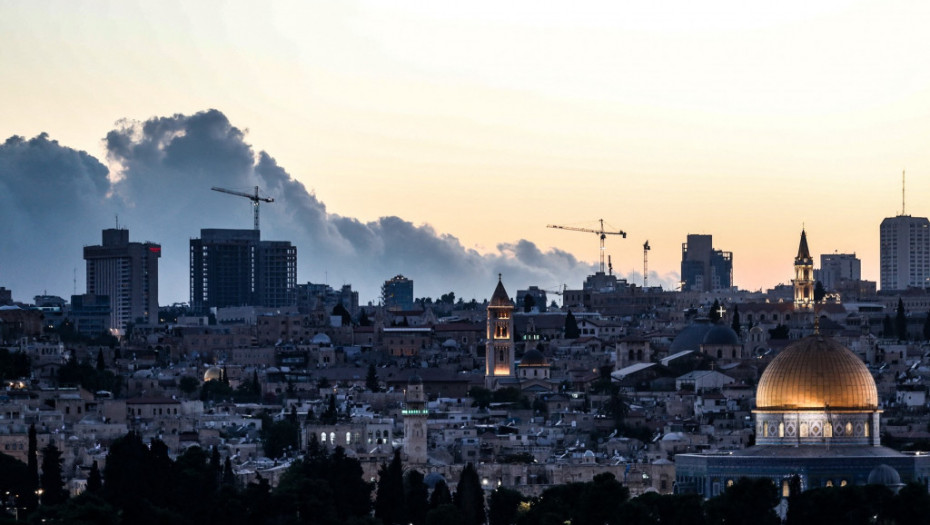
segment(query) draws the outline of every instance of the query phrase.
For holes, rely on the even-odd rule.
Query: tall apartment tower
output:
[[[806,232],[802,229],[798,252],[794,260],[795,277],[792,281],[794,292],[794,312],[813,312],[814,304],[814,285],[815,287],[814,275],[813,260],[810,254],[806,236]]]
[[[396,311],[412,310],[414,303],[413,280],[407,278],[402,275],[398,275],[384,282],[382,289],[382,299],[384,307],[389,310]]]
[[[681,269],[682,291],[695,291],[702,292],[726,289],[732,287],[732,253],[714,249],[712,245],[712,235],[698,234],[688,234],[687,242],[682,244],[682,256]]]
[[[204,311],[211,308],[235,306],[263,306],[275,308],[296,305],[296,248],[286,241],[261,241],[259,230],[202,229],[200,239],[190,239],[190,277],[191,305],[195,310]]]
[[[486,388],[496,391],[502,381],[506,382],[515,378],[515,354],[513,334],[513,316],[514,306],[505,289],[499,275],[499,281],[490,301],[487,312],[486,363]]]
[[[914,217],[907,215],[900,215],[895,217],[885,218],[880,225],[880,290],[885,291],[904,290],[910,287],[927,288],[930,284],[930,221],[924,217]]]
[[[427,427],[428,411],[422,378],[415,374],[409,381],[405,394],[405,405],[402,411],[404,430],[404,441],[403,450],[407,463],[422,464],[427,463]]]
[[[98,296],[109,296],[110,312],[109,329],[124,330],[129,323],[158,323],[158,260],[161,254],[161,245],[149,242],[141,243],[129,241],[129,230],[116,228],[102,230],[102,245],[84,247],[83,257],[86,262],[86,293]]]

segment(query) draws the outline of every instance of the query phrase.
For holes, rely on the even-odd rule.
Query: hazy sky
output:
[[[99,201],[65,216],[50,195],[73,189],[52,179],[41,182],[50,201],[4,214],[24,239],[0,246],[0,282],[22,301],[41,291],[39,281],[21,285],[22,247],[43,238],[30,227],[55,217],[77,245],[99,243],[99,233],[125,205],[130,228],[166,245],[172,233],[154,227],[166,218],[144,216],[129,196],[183,194],[183,203],[217,210],[202,221],[188,215],[174,254],[164,252],[161,302],[187,300],[186,241],[201,227],[251,227],[249,202],[208,192],[209,185],[265,183],[274,169],[286,169],[279,191],[310,191],[297,202],[275,202],[262,220],[270,235],[296,235],[300,261],[299,282],[353,283],[370,301],[378,283],[398,272],[415,279],[417,296],[444,293],[443,279],[478,279],[458,295],[485,297],[493,291],[495,272],[535,264],[547,268],[510,281],[510,292],[530,284],[576,287],[598,255],[597,236],[547,229],[550,223],[594,228],[599,217],[630,236],[607,238],[615,270],[642,284],[643,244],[648,238],[650,282],[677,282],[682,243],[688,233],[713,233],[715,247],[733,252],[735,284],[754,290],[789,281],[801,227],[805,225],[812,253],[855,252],[862,260],[864,278],[878,280],[878,227],[882,218],[901,213],[901,170],[907,168],[908,214],[930,216],[930,4],[923,2],[573,2],[262,2],[69,2],[0,0],[0,143],[15,134],[27,141],[43,133],[67,153]],[[166,166],[125,145],[160,147],[189,130],[199,114],[226,131],[243,172],[237,178],[155,177]],[[397,217],[408,229],[466,254],[475,271],[435,266],[404,269],[401,255],[394,264],[373,264],[406,238],[386,234]],[[41,142],[7,145],[7,172],[0,157],[0,185],[10,186],[14,174],[55,148]],[[67,274],[47,286],[51,294],[70,295],[74,269],[83,292],[83,265],[79,249],[53,260],[44,272]],[[339,221],[365,228],[369,266],[348,271],[337,247],[354,242]],[[297,208],[316,211],[322,224],[308,243],[335,228],[329,244],[309,245],[283,223],[305,221]],[[513,254],[521,239],[548,259],[534,261]],[[155,118],[175,131],[143,130],[141,124]],[[197,151],[216,162],[227,150]]]

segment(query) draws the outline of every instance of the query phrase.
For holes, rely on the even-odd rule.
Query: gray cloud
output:
[[[376,299],[381,282],[400,272],[415,280],[415,295],[434,297],[451,290],[461,297],[483,299],[492,293],[498,273],[502,273],[510,293],[532,284],[551,288],[562,282],[577,287],[593,267],[562,250],[542,250],[526,239],[497,245],[495,253],[481,254],[462,245],[458,238],[393,216],[367,222],[328,213],[325,204],[264,151],[254,152],[243,133],[216,109],[193,114],[153,118],[144,122],[122,121],[106,135],[107,160],[114,174],[92,156],[66,148],[42,135],[28,141],[15,136],[0,147],[1,220],[18,226],[9,239],[0,240],[0,285],[12,287],[18,300],[41,288],[58,295],[70,295],[71,266],[78,266],[79,293],[85,288],[80,246],[99,242],[100,229],[112,226],[115,212],[134,240],[147,240],[162,243],[160,302],[186,301],[188,296],[188,242],[203,228],[251,228],[250,201],[211,191],[212,185],[247,191],[257,185],[276,202],[261,207],[262,238],[292,241],[298,248],[298,281],[328,282],[335,287],[350,282],[364,301]],[[58,253],[50,271],[38,276],[28,271],[37,259],[46,259]],[[57,227],[41,249],[34,239]],[[32,251],[15,252],[23,244],[32,246]]]

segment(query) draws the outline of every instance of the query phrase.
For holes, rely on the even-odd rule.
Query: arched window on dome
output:
[[[832,438],[833,436],[833,427],[832,425],[828,420],[824,425],[823,429],[825,438]]]
[[[833,481],[831,480],[827,480],[825,484],[826,487],[831,487],[831,489],[834,485]]]
[[[780,422],[778,426],[778,437],[783,438],[784,436],[785,430],[784,423]]]
[[[788,498],[790,495],[790,487],[789,480],[785,479],[783,479],[781,485],[782,498]]]
[[[866,438],[870,437],[870,434],[869,425],[867,422],[864,426],[863,424],[863,434]]]
[[[840,481],[840,487],[845,487],[847,484],[847,480],[844,479]]]
[[[801,438],[805,438],[809,437],[809,428],[808,423],[804,422],[800,424],[799,429],[799,437]]]
[[[853,433],[853,427],[851,422],[847,422],[845,426],[845,434],[850,437]]]

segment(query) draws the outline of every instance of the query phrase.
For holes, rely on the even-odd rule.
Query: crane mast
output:
[[[643,246],[644,267],[643,282],[643,289],[647,288],[648,276],[648,253],[651,249],[651,248],[647,239]]]
[[[274,202],[274,199],[269,197],[261,197],[259,194],[259,187],[255,185],[253,194],[217,187],[211,187],[211,190],[232,195],[243,197],[251,200],[253,209],[253,214],[254,230],[259,231],[259,202],[265,202],[269,203]]]
[[[600,273],[605,273],[605,243],[606,235],[621,235],[624,239],[628,235],[623,231],[606,231],[604,228],[604,220],[599,218],[600,228],[596,230],[592,229],[557,225],[547,225],[547,228],[550,228],[589,233],[593,233],[599,236],[600,244],[600,248],[599,269]]]

